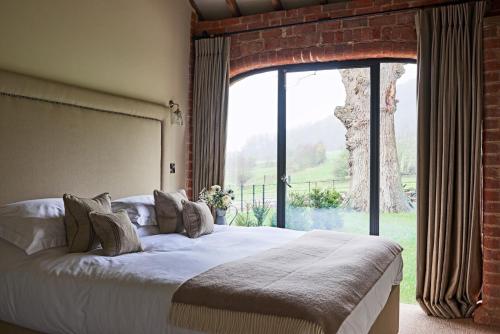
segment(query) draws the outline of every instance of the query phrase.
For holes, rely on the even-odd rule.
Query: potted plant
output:
[[[231,190],[224,191],[219,185],[214,185],[207,189],[205,187],[199,195],[199,199],[205,202],[210,206],[215,209],[216,216],[215,223],[219,225],[226,225],[226,213],[228,209],[232,206],[232,202],[234,199],[234,192]]]

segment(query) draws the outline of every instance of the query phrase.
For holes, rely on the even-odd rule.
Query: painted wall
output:
[[[180,103],[182,109],[188,110],[191,8],[186,0],[49,0],[2,0],[0,4],[0,68],[109,93],[165,104],[171,99]],[[185,153],[184,128],[174,127],[168,129],[167,162],[176,161],[178,173],[168,176],[168,188],[184,187],[185,181]]]

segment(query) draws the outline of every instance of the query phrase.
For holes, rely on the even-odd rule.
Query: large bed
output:
[[[216,226],[214,233],[193,240],[179,233],[144,236],[140,239],[145,252],[114,257],[103,257],[98,250],[88,253],[68,253],[65,247],[48,249],[29,256],[13,245],[0,239],[0,333],[201,333],[195,330],[171,325],[169,316],[174,295],[186,282],[216,268],[257,256],[303,238],[304,232],[270,228],[245,228]],[[0,169],[0,205],[35,198],[59,197],[66,191],[88,196],[107,191],[117,197],[151,193],[154,188],[169,188],[169,176],[165,170],[169,110],[162,106],[99,93],[11,73],[0,71],[0,154],[3,159]],[[399,285],[402,275],[402,260],[399,254],[385,267],[383,272],[340,325],[337,333],[398,333]]]

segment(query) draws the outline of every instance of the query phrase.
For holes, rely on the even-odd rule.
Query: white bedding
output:
[[[12,323],[46,333],[132,333],[162,333],[191,334],[195,332],[168,326],[168,314],[172,295],[182,282],[217,265],[251,255],[282,244],[299,237],[304,232],[272,228],[245,228],[216,226],[215,233],[193,240],[179,234],[163,234],[145,237],[140,240],[146,252],[112,257],[97,256],[98,251],[86,254],[67,254],[65,248],[52,249],[28,256],[14,246],[0,239],[0,319]],[[339,333],[366,333],[369,329],[385,304],[392,285],[401,282],[402,259],[399,255],[388,269],[340,328]]]

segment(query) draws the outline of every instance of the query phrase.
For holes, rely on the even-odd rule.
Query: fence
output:
[[[232,202],[242,211],[244,210],[247,203],[254,205],[258,203],[268,203],[271,207],[276,207],[277,184],[272,184],[233,185],[226,185],[225,189],[232,189],[234,192],[235,200]],[[302,194],[310,193],[312,189],[318,188],[323,190],[326,189],[334,189],[342,193],[349,191],[349,178],[343,179],[333,179],[298,182],[291,182],[292,188],[288,189],[289,192],[301,193]],[[402,174],[402,183],[411,189],[416,189],[416,182],[415,175]]]

